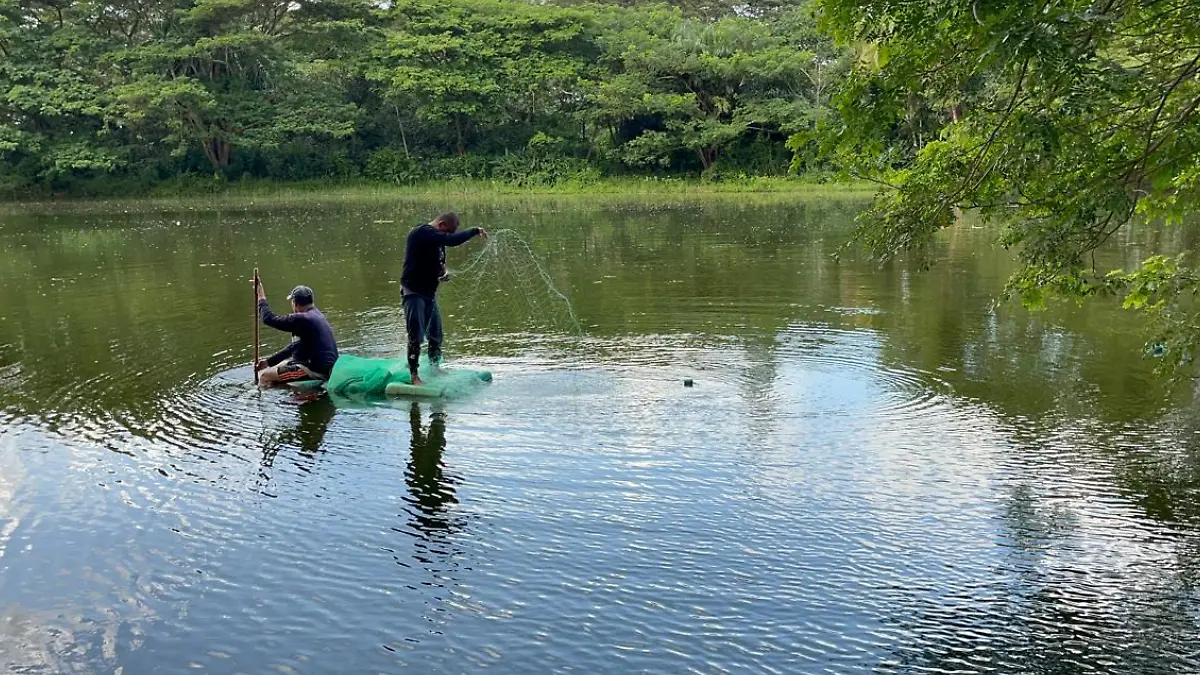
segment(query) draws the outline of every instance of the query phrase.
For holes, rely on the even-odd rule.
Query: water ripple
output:
[[[1068,419],[1020,420],[958,396],[938,375],[889,363],[874,332],[795,323],[768,335],[690,333],[587,337],[511,333],[469,335],[461,347],[497,375],[484,394],[464,400],[345,408],[254,389],[239,353],[218,354],[216,371],[190,374],[131,408],[101,405],[112,388],[158,387],[125,368],[57,387],[57,408],[7,418],[0,464],[0,595],[6,599],[0,665],[17,672],[127,671],[366,672],[418,668],[425,672],[632,672],[1188,672],[1198,665],[1189,645],[1199,620],[1197,530],[1184,516],[1156,521],[1120,479],[1176,457],[1178,438],[1135,425],[1116,433]],[[354,344],[365,353],[397,353],[390,311],[364,314]],[[19,401],[24,384],[9,377],[9,393]]]

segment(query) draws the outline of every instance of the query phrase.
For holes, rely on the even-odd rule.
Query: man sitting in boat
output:
[[[269,307],[262,283],[258,281],[256,289],[260,317],[264,325],[292,334],[296,338],[286,348],[256,364],[258,383],[262,386],[306,380],[327,381],[339,354],[332,328],[323,314],[314,306],[314,294],[311,288],[303,285],[296,286],[286,298],[291,302],[292,313],[285,316],[276,315]]]

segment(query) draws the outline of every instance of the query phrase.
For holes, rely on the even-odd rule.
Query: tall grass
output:
[[[19,212],[51,210],[82,211],[111,208],[133,209],[175,206],[193,207],[350,202],[367,202],[397,200],[428,200],[454,203],[486,200],[503,201],[524,199],[617,202],[672,203],[684,201],[737,199],[767,202],[800,199],[839,198],[868,198],[878,187],[864,182],[832,182],[801,178],[761,177],[716,181],[677,178],[623,177],[578,184],[566,182],[544,187],[518,187],[499,181],[460,179],[411,185],[393,185],[365,182],[312,181],[288,183],[273,181],[245,181],[200,187],[183,183],[164,185],[145,197],[77,198],[9,203],[0,207],[0,211]]]

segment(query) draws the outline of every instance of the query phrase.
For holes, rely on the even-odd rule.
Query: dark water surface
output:
[[[405,229],[442,207],[431,203],[338,202],[213,208],[100,206],[9,209],[0,219],[0,671],[24,673],[396,673],[686,672],[1197,673],[1200,669],[1200,432],[1192,391],[1168,393],[1141,357],[1136,323],[1109,306],[1063,307],[1037,316],[993,301],[1012,267],[988,231],[963,226],[946,237],[937,267],[832,260],[861,202],[816,199],[662,206],[545,200],[461,205],[467,223],[516,229],[531,245],[554,284],[570,297],[582,334],[530,318],[560,311],[533,268],[450,282],[441,297],[454,361],[494,371],[492,386],[465,400],[363,406],[255,392],[250,383],[250,269],[259,266],[276,306],[294,283],[311,284],[348,353],[397,357],[404,342],[396,285]],[[1134,230],[1107,256],[1116,263],[1192,244],[1185,231]],[[451,266],[465,267],[478,245],[455,252]],[[279,347],[285,339],[266,330],[264,344]]]

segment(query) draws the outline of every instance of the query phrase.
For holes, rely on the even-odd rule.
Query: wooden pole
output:
[[[260,325],[258,307],[258,289],[260,284],[260,280],[258,268],[254,268],[254,275],[253,292],[254,297],[253,320],[253,351],[252,372],[255,384],[257,384],[258,365],[260,358]]]

